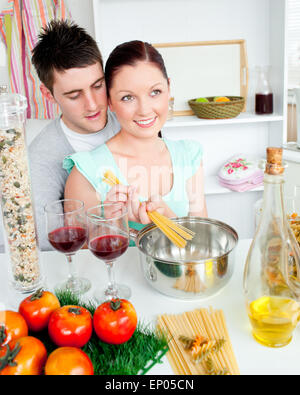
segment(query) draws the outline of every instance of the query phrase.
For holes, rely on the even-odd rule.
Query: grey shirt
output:
[[[44,208],[47,203],[62,199],[64,198],[64,189],[68,174],[62,167],[63,160],[66,156],[75,152],[65,135],[60,125],[60,119],[58,118],[46,126],[32,142],[29,147],[29,161],[31,176],[32,192],[36,223],[39,248],[42,250],[51,250],[53,249],[48,240],[46,229],[46,224]],[[99,145],[103,144],[117,133],[121,129],[113,113],[108,112],[108,121],[105,127],[99,135],[100,136]]]

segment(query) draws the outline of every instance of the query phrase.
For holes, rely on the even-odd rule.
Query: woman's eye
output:
[[[157,89],[155,91],[154,89],[151,93],[151,96],[156,96],[160,94],[161,92],[161,90]]]
[[[125,101],[130,101],[134,98],[130,95],[125,95],[127,96],[123,96],[121,100],[127,102]]]

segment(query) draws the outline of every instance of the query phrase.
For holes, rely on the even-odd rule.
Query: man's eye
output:
[[[103,83],[101,83],[99,84],[94,86],[95,89],[99,89],[103,87]]]
[[[69,99],[74,100],[75,100],[80,97],[78,96],[80,95],[75,95],[77,96],[69,96]]]
[[[133,96],[129,95],[125,95],[127,96],[123,96],[121,100],[125,102],[127,101],[131,101],[133,98]]]
[[[154,89],[151,93],[151,96],[156,96],[160,94],[161,92],[161,90],[157,89],[155,91]]]

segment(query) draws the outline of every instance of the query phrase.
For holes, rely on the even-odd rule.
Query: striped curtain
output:
[[[8,0],[8,4],[0,14],[0,38],[2,38],[7,50],[8,68],[10,80],[10,88],[13,93],[19,93],[27,97],[28,103],[27,118],[38,119],[53,119],[57,117],[59,113],[59,109],[57,105],[51,103],[44,98],[40,91],[40,82],[36,72],[31,63],[31,53],[38,39],[38,35],[43,27],[53,19],[71,19],[71,15],[66,8],[64,0]]]

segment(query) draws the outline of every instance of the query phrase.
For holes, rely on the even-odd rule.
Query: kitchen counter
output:
[[[206,299],[195,301],[185,301],[167,297],[153,290],[143,277],[139,261],[137,248],[129,248],[125,254],[118,260],[115,267],[117,282],[120,278],[123,283],[129,285],[132,290],[131,301],[136,309],[139,319],[148,322],[155,322],[157,314],[170,313],[181,313],[203,307],[212,307],[216,309],[223,309],[233,347],[241,373],[245,375],[265,375],[300,374],[299,360],[300,356],[300,327],[296,328],[292,342],[285,347],[277,349],[268,348],[259,344],[252,338],[250,325],[245,307],[242,282],[244,264],[251,240],[240,240],[237,246],[234,274],[228,284],[216,295]],[[79,274],[88,278],[92,281],[93,287],[85,297],[90,298],[97,286],[104,287],[107,281],[106,270],[104,264],[86,250],[81,250],[75,257],[78,267]],[[42,267],[47,280],[48,288],[52,288],[56,283],[65,279],[67,275],[67,266],[64,256],[57,252],[42,252],[41,257]],[[2,273],[0,280],[0,309],[17,309],[20,301],[25,298],[25,295],[18,294],[11,290],[8,283],[7,268],[7,259],[1,253],[0,262]],[[155,365],[148,374],[161,375],[173,374],[166,357],[163,357],[163,364]]]

